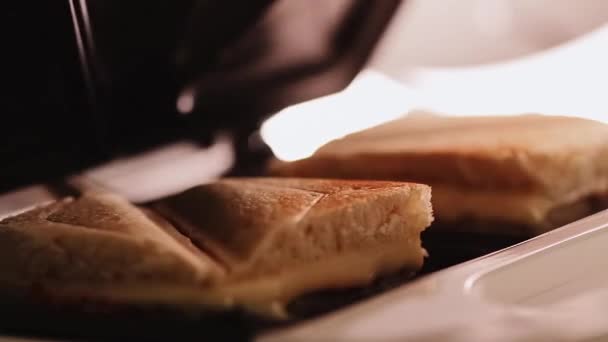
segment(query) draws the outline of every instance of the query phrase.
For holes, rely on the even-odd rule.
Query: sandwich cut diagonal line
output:
[[[163,215],[160,211],[155,210],[154,212],[165,220],[180,234],[185,238],[191,241],[193,246],[200,250],[198,251],[207,257],[218,266],[219,269],[226,274],[230,272],[231,268],[228,260],[225,260],[216,253],[208,246],[203,242],[197,240],[197,241],[192,240],[188,233],[194,228],[187,228],[188,224],[174,217],[170,217],[173,215]],[[153,204],[149,204],[150,210],[153,210]]]
[[[268,233],[265,239],[257,245],[255,249],[252,251],[252,255],[258,255],[259,251],[262,251],[267,249],[269,245],[273,243],[272,236],[276,234],[280,230],[285,228],[281,225],[277,225]],[[293,223],[294,227],[306,217],[311,211],[320,201],[329,195],[318,192],[310,191],[309,192],[318,194],[322,195],[314,200],[309,207],[302,211],[295,219]],[[303,189],[292,188],[299,191]],[[274,187],[279,187],[278,185]]]

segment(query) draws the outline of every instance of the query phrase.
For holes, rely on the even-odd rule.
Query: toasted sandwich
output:
[[[214,310],[238,307],[263,314],[280,315],[288,302],[298,296],[318,290],[364,286],[378,276],[397,271],[416,272],[422,265],[425,252],[421,245],[420,234],[432,221],[429,186],[412,183],[279,178],[252,178],[248,179],[226,179],[210,184],[198,186],[155,202],[147,209],[141,209],[113,194],[89,193],[75,199],[67,199],[0,221],[0,290],[40,288],[54,298],[100,299],[122,303],[149,303],[205,307]]]
[[[433,190],[433,205],[436,222],[431,230],[468,231],[499,234],[536,235],[583,217],[603,208],[608,187],[608,126],[598,122],[579,118],[530,114],[515,116],[459,117],[446,117],[434,115],[409,116],[332,141],[318,149],[311,157],[293,162],[273,161],[269,173],[276,176],[370,179],[419,182],[431,185]]]

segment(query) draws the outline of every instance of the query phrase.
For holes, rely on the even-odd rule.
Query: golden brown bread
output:
[[[91,193],[76,199],[68,199],[0,221],[0,289],[41,286],[57,297],[105,298],[110,301],[156,303],[219,307],[241,306],[265,313],[274,313],[295,296],[315,290],[363,285],[380,274],[405,269],[413,272],[421,268],[425,252],[421,245],[420,232],[431,223],[430,188],[425,185],[391,182],[253,178],[249,179],[224,179],[212,184],[202,185],[156,202],[147,214],[113,194]]]
[[[498,220],[529,225],[529,234],[537,234],[555,226],[546,221],[553,209],[574,203],[592,196],[603,195],[608,189],[608,126],[591,120],[561,116],[521,115],[502,117],[443,117],[439,116],[407,117],[332,141],[319,149],[311,158],[289,163],[275,161],[270,168],[270,173],[275,176],[374,179],[421,182],[433,186],[433,205],[437,220],[460,220],[465,217],[480,220]]]
[[[432,210],[430,204],[430,187],[418,184],[390,182],[252,178],[246,179],[227,179],[211,184],[199,186],[161,201],[154,208],[170,219],[196,244],[215,258],[228,271],[217,291],[223,296],[254,306],[260,303],[284,302],[298,295],[312,290],[355,286],[367,283],[378,275],[401,269],[418,270],[422,265],[425,252],[421,245],[420,232],[432,222]]]
[[[217,267],[205,256],[195,255],[148,218],[139,210],[118,196],[100,193],[85,195],[75,200],[70,198],[0,221],[0,270],[0,281],[6,286],[23,286],[72,283],[116,284],[138,282],[144,279],[151,283],[207,283]]]

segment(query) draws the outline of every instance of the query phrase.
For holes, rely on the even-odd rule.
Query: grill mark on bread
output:
[[[209,259],[217,265],[221,269],[222,273],[227,273],[227,267],[220,259],[215,257],[211,251],[205,250],[198,246],[185,234],[178,229],[177,225],[157,212],[149,208],[142,207],[141,210],[154,222],[178,243],[199,258],[206,260]]]
[[[230,274],[234,270],[231,265],[234,261],[227,260],[219,254],[215,252],[213,246],[210,245],[212,239],[204,235],[204,227],[197,227],[183,221],[173,214],[170,208],[166,208],[158,202],[152,205],[157,208],[155,212],[173,225],[178,232],[188,238],[197,249],[208,256],[225,270],[226,274]],[[299,222],[324,198],[329,195],[326,193],[302,189],[263,183],[259,183],[260,188],[270,188],[282,190],[287,189],[302,191],[308,193],[320,195],[320,197],[315,198],[309,207],[296,216],[295,221]],[[279,225],[274,227],[271,231],[266,232],[265,236],[262,240],[251,252],[251,256],[256,255],[258,251],[263,249],[264,247],[273,242],[271,236],[283,227]],[[203,235],[203,238],[193,238],[193,235]],[[230,183],[230,180],[224,180],[225,183]]]
[[[172,215],[165,215],[161,212],[157,210],[148,209],[161,218],[166,221],[175,229],[175,231],[181,235],[190,242],[192,247],[194,247],[195,253],[198,255],[205,255],[214,262],[222,269],[224,274],[230,273],[231,269],[229,264],[213,251],[213,249],[205,245],[204,241],[199,241],[202,239],[193,239],[190,237],[192,233],[190,229],[185,227],[185,225],[181,222],[170,216]],[[150,205],[154,207],[155,203]]]

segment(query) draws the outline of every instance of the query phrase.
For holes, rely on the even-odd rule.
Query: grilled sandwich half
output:
[[[605,207],[605,200],[608,189],[608,126],[599,122],[573,117],[536,115],[469,117],[450,117],[423,114],[409,116],[335,140],[323,146],[311,157],[293,162],[271,162],[270,172],[273,176],[372,179],[421,182],[432,186],[434,214],[437,219],[433,229],[523,235],[532,236],[581,218]]]
[[[411,183],[280,178],[223,179],[215,183],[198,186],[156,202],[146,209],[136,207],[116,195],[105,193],[88,193],[78,198],[69,198],[0,221],[0,290],[26,293],[35,288],[56,300],[97,300],[130,304],[163,304],[219,310],[237,307],[268,315],[280,316],[289,301],[301,295],[319,290],[364,286],[380,275],[403,270],[414,272],[422,266],[425,254],[419,235],[432,221],[429,186]]]

